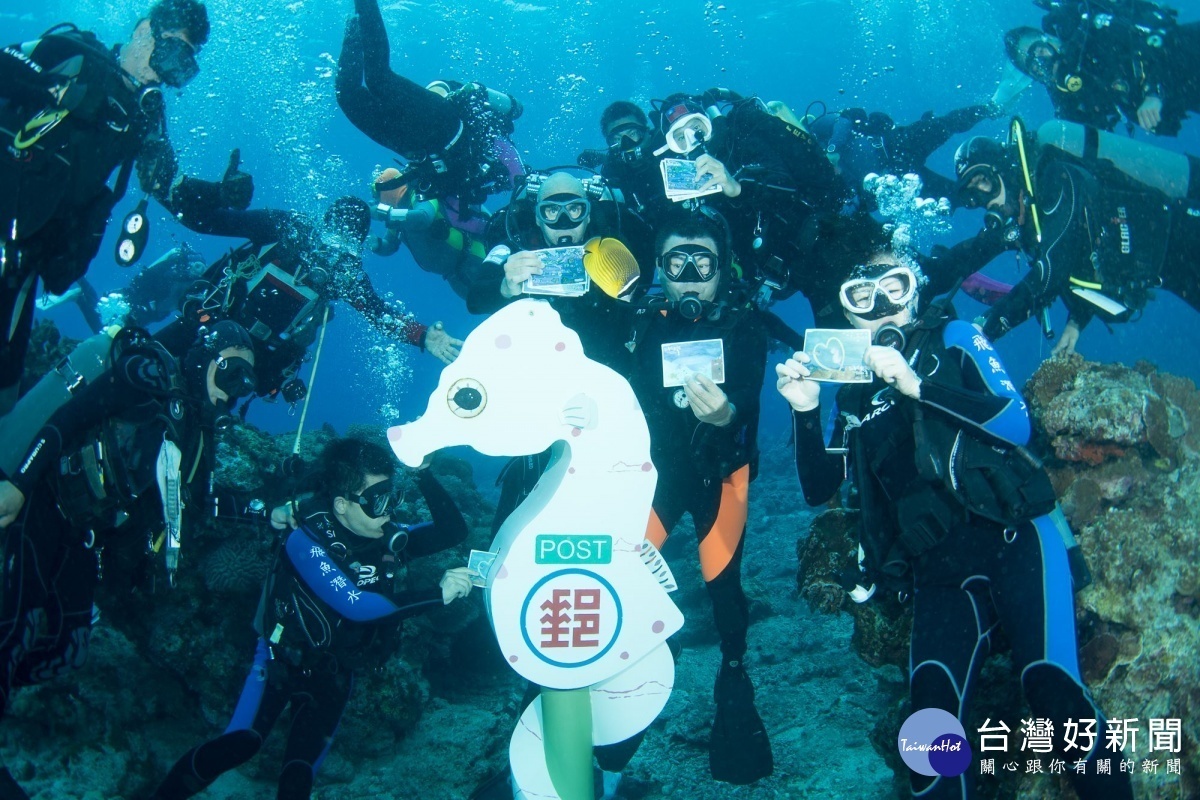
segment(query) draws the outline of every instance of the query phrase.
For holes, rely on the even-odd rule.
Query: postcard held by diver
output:
[[[584,246],[573,246],[542,249],[536,252],[544,267],[540,274],[530,276],[524,287],[524,293],[529,294],[576,297],[586,294],[590,287],[590,278],[585,269],[583,260],[585,251]]]
[[[722,339],[711,339],[694,341],[667,343],[661,344],[663,371],[663,387],[683,386],[689,377],[695,374],[706,376],[715,383],[719,384],[725,382],[725,365]]]
[[[803,352],[810,357],[809,367],[811,380],[838,383],[870,383],[874,377],[872,370],[864,364],[865,353],[871,342],[871,334],[868,330],[846,329],[809,329],[805,335]]]
[[[699,175],[694,161],[667,158],[660,161],[660,169],[662,173],[666,196],[674,202],[680,202],[720,192],[722,188],[716,184],[704,188],[707,175]]]
[[[470,550],[468,568],[472,572],[471,581],[472,585],[481,588],[486,588],[489,574],[493,564],[499,554],[487,551]]]

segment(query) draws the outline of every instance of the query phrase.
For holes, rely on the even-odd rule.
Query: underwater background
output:
[[[515,95],[526,107],[513,139],[527,164],[537,169],[572,163],[584,148],[604,147],[597,122],[604,106],[620,98],[645,104],[676,91],[698,92],[716,85],[785,102],[799,115],[814,102],[834,110],[856,106],[888,112],[899,124],[989,100],[1002,74],[1004,30],[1022,24],[1038,24],[1042,12],[1026,0],[679,0],[633,3],[599,0],[471,0],[459,3],[424,0],[381,0],[394,70],[422,84],[441,77],[478,81]],[[169,129],[184,172],[218,180],[236,146],[257,187],[253,205],[321,212],[332,198],[351,193],[368,199],[371,177],[396,157],[354,129],[335,105],[333,77],[350,0],[208,0],[213,32],[201,55],[201,74],[180,95],[168,90]],[[387,425],[413,418],[422,407],[442,364],[408,346],[386,342],[350,308],[336,306],[328,340],[339,347],[316,382],[308,419],[340,429],[353,422]],[[1200,378],[1200,331],[1194,311],[1167,294],[1149,307],[1146,319],[1108,332],[1095,322],[1081,339],[1080,353],[1104,361],[1149,358],[1169,372]],[[147,4],[130,0],[0,0],[0,27],[8,41],[28,40],[64,19],[93,30],[107,43],[121,41]],[[417,268],[404,247],[393,257],[366,256],[366,268],[376,286],[424,323],[440,320],[460,339],[477,323],[444,281]],[[192,234],[152,203],[152,233],[144,263],[183,240],[213,261],[239,241]],[[1031,323],[998,343],[1011,373],[1022,382],[1051,347]],[[114,265],[115,224],[87,275],[99,291],[124,286],[133,275]],[[784,434],[790,425],[785,403],[767,386],[761,431],[764,444]],[[1044,90],[1035,85],[1011,108],[1035,127],[1053,115]],[[249,421],[276,432],[295,428],[283,406],[253,406]],[[1192,119],[1177,140],[1154,136],[1154,144],[1200,154],[1200,121]],[[957,212],[953,232],[937,241],[951,243],[975,234],[983,222],[978,211]],[[772,309],[799,330],[809,323],[808,304],[798,295]],[[67,303],[48,315],[69,335],[82,336],[86,329],[77,310]],[[1014,258],[1005,254],[986,273],[1013,283],[1021,274]],[[929,160],[934,170],[950,175],[957,137]],[[1002,136],[1007,119],[982,122],[971,133]],[[1200,16],[1198,0],[1175,2],[1184,21]],[[118,221],[140,198],[132,191],[113,213]],[[966,319],[979,313],[969,298],[957,300]],[[1059,330],[1066,316],[1059,303],[1052,316]]]
[[[582,149],[604,146],[597,123],[606,104],[721,86],[787,103],[798,115],[818,100],[832,110],[855,106],[887,112],[899,123],[989,100],[1002,74],[1004,30],[1040,20],[1041,11],[1025,0],[673,0],[662,2],[468,0],[462,3],[382,0],[395,70],[422,84],[440,77],[475,80],[515,95],[526,107],[513,138],[527,164],[538,169],[573,163]],[[787,404],[767,385],[759,436],[764,461],[752,495],[744,583],[752,600],[751,665],[779,766],[776,776],[753,787],[733,788],[708,780],[706,754],[716,642],[689,530],[674,535],[684,585],[677,599],[689,617],[676,695],[633,763],[623,798],[892,797],[897,785],[887,757],[862,736],[878,727],[893,738],[906,688],[893,653],[855,654],[849,617],[813,614],[823,600],[797,584],[797,546],[806,547],[813,514],[803,509],[789,449]],[[8,762],[36,799],[138,797],[178,754],[225,725],[254,645],[249,623],[267,547],[214,531],[201,545],[179,592],[187,604],[160,592],[152,609],[105,605],[91,665],[68,681],[20,693],[1,733]],[[335,105],[333,72],[351,0],[207,0],[213,31],[196,80],[168,102],[170,133],[184,172],[218,179],[236,146],[257,187],[253,205],[318,212],[340,194],[369,198],[369,181],[395,157],[352,128]],[[1200,583],[1195,567],[1200,506],[1200,443],[1180,433],[1178,448],[1166,454],[1148,440],[1132,443],[1124,471],[1075,461],[1055,475],[1078,531],[1090,524],[1097,619],[1079,634],[1099,651],[1091,678],[1107,708],[1131,716],[1189,709],[1187,747],[1195,747],[1200,708],[1196,652]],[[523,689],[505,669],[473,655],[489,638],[486,622],[475,604],[411,624],[404,654],[385,675],[361,686],[318,783],[317,797],[459,798],[506,759],[507,737]],[[409,346],[385,341],[346,305],[336,305],[307,421],[313,443],[326,422],[341,434],[355,424],[377,430],[416,417],[436,382],[441,363]],[[1133,405],[1159,373],[1200,381],[1200,322],[1192,308],[1162,293],[1140,321],[1108,330],[1093,322],[1077,348],[1090,363],[1153,361],[1159,371],[1084,371],[1041,378],[1048,409],[1054,397],[1125,392]],[[121,42],[148,4],[126,0],[0,0],[0,30],[6,43],[30,39],[62,20],[96,32],[105,43]],[[417,268],[404,248],[394,257],[367,256],[365,265],[377,289],[424,323],[440,320],[460,339],[478,322],[444,281]],[[484,548],[499,461],[460,453],[440,466],[475,530],[469,545]],[[222,799],[271,796],[282,737],[277,730],[273,748],[203,796]],[[193,235],[152,204],[152,234],[143,265],[184,241],[214,261],[239,241]],[[247,488],[291,442],[247,431],[227,450],[228,467]],[[1030,377],[1052,345],[1029,323],[997,344],[1018,386]],[[1152,643],[1164,665],[1136,685],[1172,684],[1168,699],[1115,686]],[[1200,431],[1200,402],[1194,390],[1164,378],[1145,391],[1184,411],[1189,429]],[[87,276],[100,292],[124,286],[133,275],[113,263],[114,224]],[[273,435],[296,430],[297,417],[284,406],[255,402],[247,421]],[[1035,85],[1011,108],[1035,127],[1052,115],[1045,92]],[[1142,787],[1147,797],[1196,798],[1196,752],[1188,780]],[[65,304],[45,315],[69,338],[89,333],[74,305]],[[1191,119],[1178,139],[1152,139],[1159,146],[1200,154],[1200,121]],[[1057,797],[1060,788],[1047,782],[1023,788],[984,786],[986,796]],[[944,244],[972,236],[983,223],[978,212],[959,211]],[[809,325],[807,303],[797,296],[773,308],[795,328]],[[1007,255],[988,267],[988,275],[1014,283],[1021,268]],[[930,160],[931,168],[950,175],[957,138]],[[1183,21],[1200,18],[1200,1],[1175,2]],[[971,133],[1001,136],[1007,120],[983,122]],[[420,569],[427,582],[451,564],[432,560]],[[113,212],[118,221],[141,198],[132,191]],[[969,319],[979,308],[962,296],[955,302]],[[1015,703],[1010,684],[993,701]],[[1066,318],[1061,304],[1051,312],[1057,329]],[[1144,634],[1131,656],[1130,630]]]

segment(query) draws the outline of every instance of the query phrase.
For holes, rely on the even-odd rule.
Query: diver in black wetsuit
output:
[[[838,417],[830,444],[840,451],[826,451],[820,409],[820,384],[810,378],[813,361],[802,351],[776,368],[778,389],[792,407],[797,469],[806,502],[815,506],[829,501],[848,477],[855,484],[861,516],[859,572],[845,583],[855,602],[865,602],[877,591],[910,593],[914,612],[910,664],[912,709],[940,708],[966,722],[977,677],[998,626],[1003,626],[1026,700],[1036,716],[1052,720],[1057,734],[1071,718],[1092,736],[1055,738],[1054,757],[1085,763],[1085,772],[1067,771],[1081,799],[1116,800],[1132,797],[1128,773],[1097,774],[1097,759],[1111,755],[1105,735],[1105,720],[1081,678],[1077,654],[1069,531],[1046,472],[1022,447],[1031,434],[1027,409],[989,341],[969,323],[950,319],[940,305],[917,321],[916,312],[922,278],[918,265],[884,250],[867,255],[845,278],[840,294],[845,314],[854,327],[870,331],[875,341],[864,357],[875,381],[844,386],[837,396]],[[968,798],[980,769],[976,761],[959,777],[926,777],[910,772],[914,798]]]
[[[389,43],[377,0],[355,0],[355,15],[349,19],[339,63],[336,89],[339,104],[349,120],[372,140],[409,160],[412,182],[420,194],[465,205],[455,209],[459,217],[470,217],[468,205],[481,203],[491,194],[510,190],[513,177],[521,171],[520,160],[508,139],[523,108],[514,97],[474,83],[464,85],[440,80],[425,88],[391,71],[389,63]]]
[[[497,213],[493,226],[495,242],[468,291],[468,311],[488,315],[523,295],[527,281],[545,269],[538,252],[553,247],[581,246],[590,239],[611,233],[603,219],[620,212],[600,207],[614,205],[614,199],[598,184],[598,198],[582,180],[562,170],[545,176],[539,174],[536,191],[530,196],[533,184],[527,183],[524,196]],[[594,283],[582,297],[548,297],[566,325],[578,333],[586,356],[626,376],[629,371],[629,354],[624,342],[634,308],[609,296]],[[550,449],[539,454],[512,459],[500,476],[501,492],[493,522],[494,533],[537,482],[549,461]],[[644,275],[624,290],[626,299],[643,291],[650,278]]]
[[[660,549],[686,512],[691,515],[697,534],[700,565],[712,605],[722,656],[714,690],[717,707],[710,743],[710,768],[714,779],[735,784],[748,784],[773,773],[773,759],[767,733],[754,705],[754,689],[745,667],[749,621],[748,603],[741,584],[741,563],[745,541],[749,488],[758,467],[757,441],[759,406],[770,335],[765,313],[736,299],[727,236],[711,219],[686,214],[663,223],[658,236],[658,269],[667,307],[637,317],[630,341],[634,359],[630,382],[645,414],[651,438],[651,457],[659,475],[646,537]],[[689,374],[680,386],[664,375],[664,348],[673,343],[714,339],[722,341],[723,365],[720,375]],[[606,770],[617,771],[624,765],[615,755],[626,747],[597,751]]]
[[[1042,31],[1027,26],[1010,30],[1004,38],[1007,55],[1017,68],[1046,87],[1058,117],[1111,131],[1123,118],[1131,129],[1134,124],[1153,134],[1176,136],[1187,113],[1200,111],[1200,22],[1178,23],[1176,10],[1144,0],[1041,0],[1037,4],[1048,10],[1042,21]]]
[[[1138,181],[1139,169],[1121,173],[1118,161],[1074,158],[1051,144],[1042,144],[1027,185],[1015,144],[1006,145],[978,136],[960,146],[955,158],[962,205],[987,210],[987,225],[997,230],[1010,248],[1024,252],[1031,271],[978,321],[993,340],[1061,298],[1069,310],[1069,321],[1053,353],[1073,352],[1081,330],[1097,315],[1109,322],[1126,322],[1143,309],[1157,287],[1169,290],[1200,311],[1200,272],[1194,264],[1200,241],[1200,193],[1189,187],[1188,175],[1197,160],[1138,143],[1141,171],[1157,163],[1178,164],[1178,189],[1169,195]]]
[[[0,159],[0,347],[0,413],[5,413],[15,400],[22,373],[39,281],[53,294],[62,294],[87,270],[100,245],[112,209],[124,193],[136,164],[140,186],[170,210],[195,195],[214,196],[227,203],[248,203],[252,186],[247,175],[232,195],[228,187],[183,176],[166,134],[162,85],[182,89],[198,72],[196,56],[210,34],[206,7],[195,0],[161,0],[137,24],[128,43],[111,52],[92,33],[62,24],[37,39],[0,50],[0,133],[10,144]],[[112,189],[107,184],[115,170],[118,176]]]
[[[258,396],[273,398],[280,392],[287,403],[301,399],[307,390],[295,376],[306,353],[316,339],[326,310],[332,301],[343,300],[357,310],[383,335],[427,350],[447,364],[457,356],[461,341],[449,336],[438,323],[429,328],[400,313],[378,296],[362,267],[362,247],[370,226],[370,212],[366,202],[350,196],[335,201],[319,223],[296,212],[276,210],[238,210],[196,207],[180,221],[199,233],[245,238],[250,241],[210,266],[205,283],[186,301],[182,318],[156,335],[172,350],[206,319],[231,318],[243,324],[255,339],[260,357]]]
[[[299,504],[291,503],[272,510],[271,523],[284,533],[254,621],[259,638],[252,667],[226,732],[182,755],[153,795],[151,800],[181,800],[199,793],[220,776],[256,755],[285,707],[292,705],[292,718],[276,797],[281,800],[310,798],[315,776],[329,748],[353,688],[356,672],[383,666],[398,650],[402,620],[469,595],[472,585],[468,568],[447,569],[437,586],[413,590],[402,588],[405,561],[458,546],[467,538],[467,525],[448,493],[428,470],[422,470],[417,482],[430,511],[432,521],[403,527],[390,519],[396,510],[393,455],[380,445],[351,438],[330,442],[319,458],[321,494]]]
[[[220,429],[234,400],[254,390],[254,353],[248,332],[230,321],[207,328],[179,360],[141,332],[130,331],[116,340],[111,369],[83,387],[38,431],[18,467],[0,482],[0,528],[4,528],[3,592],[0,596],[0,717],[4,712],[13,690],[58,676],[85,663],[91,629],[101,547],[108,559],[144,560],[159,535],[171,578],[179,561],[181,536],[197,514],[240,515],[247,505],[210,497],[210,482],[215,464],[214,430]],[[7,773],[0,771],[0,789]]]
[[[927,162],[931,155],[957,134],[965,133],[982,121],[998,116],[999,110],[991,105],[975,105],[936,115],[930,110],[915,122],[900,126],[888,115],[882,112],[867,113],[863,108],[853,108],[824,115],[810,123],[811,130],[823,147],[849,191],[863,193],[863,180],[869,173],[903,175],[915,172],[922,180],[924,197],[954,197],[955,181],[928,168]]]

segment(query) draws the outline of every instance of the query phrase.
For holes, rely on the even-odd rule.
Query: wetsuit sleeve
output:
[[[80,443],[85,433],[106,419],[142,404],[153,401],[153,394],[166,391],[169,387],[169,380],[159,359],[133,354],[121,359],[108,371],[87,385],[54,413],[37,434],[15,472],[9,479],[26,497],[40,477],[55,465],[65,449]]]
[[[1053,165],[1039,174],[1039,209],[1043,236],[1036,259],[1032,261],[1029,273],[1005,296],[999,299],[988,313],[982,330],[989,339],[995,340],[1068,291],[1072,263],[1088,262],[1090,250],[1083,207],[1085,200],[1079,176],[1062,165]]]
[[[360,271],[343,298],[347,302],[367,319],[373,327],[389,338],[409,343],[416,347],[423,349],[427,327],[410,316],[399,313],[397,309],[390,306],[378,295],[366,274]]]
[[[924,166],[929,157],[955,135],[967,132],[980,122],[993,116],[992,108],[982,104],[954,110],[938,117],[930,113],[913,123],[895,128],[885,139],[894,165],[909,171],[914,171]]]
[[[757,431],[741,431],[750,420],[746,414],[747,410],[753,409],[753,426],[757,426],[758,405],[763,386],[769,341],[769,330],[762,312],[754,311],[737,326],[733,335],[725,338],[726,382],[721,386],[735,410],[733,421],[723,428],[718,429],[735,438],[746,436],[753,437]],[[702,424],[702,430],[714,427]]]
[[[763,321],[769,336],[774,341],[781,342],[796,351],[803,350],[804,335],[796,331],[775,314],[770,312],[762,312]]]
[[[460,545],[466,540],[468,533],[466,522],[450,494],[427,469],[419,471],[418,486],[425,499],[431,515],[432,520],[409,527],[409,541],[402,554],[408,559],[429,555]]]
[[[794,444],[797,472],[806,502],[811,506],[823,505],[832,498],[846,478],[846,459],[842,456],[829,453],[822,438],[821,413],[819,407],[810,411],[792,413]],[[844,423],[839,415],[831,442],[840,442],[844,431]]]
[[[1030,435],[1030,422],[1026,404],[1013,383],[992,344],[968,322],[957,320],[950,322],[942,332],[947,355],[957,354],[961,362],[962,386],[953,386],[939,380],[936,374],[922,380],[920,392],[922,404],[944,413],[984,433],[1013,445],[1021,446],[1027,443]]]
[[[974,237],[958,243],[949,248],[935,245],[929,256],[918,255],[919,265],[930,281],[924,292],[930,297],[939,296],[949,291],[957,281],[976,273],[1011,247],[999,233],[985,229]]]
[[[294,236],[296,231],[305,226],[298,214],[290,211],[263,209],[239,210],[219,207],[205,203],[185,203],[180,210],[180,222],[189,229],[203,234],[247,239],[258,244],[274,242]]]
[[[287,557],[299,577],[320,600],[345,619],[356,622],[369,622],[396,615],[400,618],[416,614],[442,603],[440,588],[400,593],[391,596],[356,586],[355,578],[343,571],[320,544],[298,528],[289,535],[284,546]]]

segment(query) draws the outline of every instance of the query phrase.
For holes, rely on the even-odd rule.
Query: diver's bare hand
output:
[[[457,599],[468,597],[472,588],[471,578],[474,573],[469,568],[460,567],[445,571],[439,583],[442,592],[443,604],[447,605]]]
[[[1072,320],[1068,320],[1063,330],[1061,337],[1052,349],[1051,354],[1052,358],[1071,355],[1075,353],[1075,349],[1080,336],[1080,327]]]
[[[452,363],[460,354],[463,341],[455,338],[445,331],[442,322],[438,321],[428,328],[425,335],[425,347],[427,351],[447,365]]]
[[[1137,117],[1138,123],[1145,131],[1153,133],[1160,122],[1162,118],[1163,103],[1161,99],[1153,95],[1147,95],[1137,111]]]
[[[799,412],[811,411],[819,407],[820,383],[811,379],[811,373],[807,365],[810,360],[809,356],[802,352],[795,352],[793,357],[775,366],[777,377],[777,390],[788,402],[792,409]]]
[[[687,380],[684,386],[691,410],[698,420],[719,427],[724,427],[730,424],[734,417],[735,410],[734,406],[722,389],[709,378],[700,374],[692,374]]]
[[[6,528],[16,520],[25,502],[25,498],[22,492],[10,481],[2,481],[0,485],[0,529]]]
[[[731,198],[739,196],[742,190],[741,184],[729,174],[727,169],[723,163],[709,154],[703,154],[695,162],[697,175],[702,177],[707,176],[700,188],[704,189],[715,185],[720,187],[724,195]]]
[[[501,288],[501,293],[506,297],[514,297],[522,293],[525,282],[532,276],[539,274],[543,271],[544,265],[536,251],[519,251],[509,256],[504,264],[504,270],[505,278]]]

